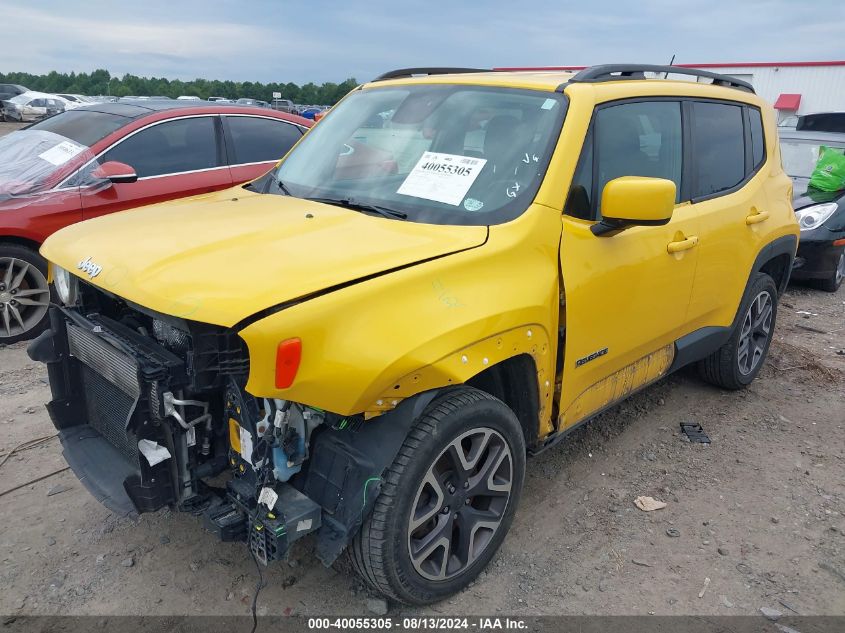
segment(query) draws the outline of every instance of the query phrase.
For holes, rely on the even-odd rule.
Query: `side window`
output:
[[[173,120],[152,126],[133,135],[106,152],[99,162],[118,161],[132,166],[140,178],[185,172],[212,168],[220,166],[214,121],[212,117],[199,117]]]
[[[240,164],[273,161],[280,159],[303,135],[297,126],[281,121],[257,117],[235,116],[228,116],[227,120],[233,146],[233,155],[232,164]]]
[[[682,166],[682,142],[681,103],[676,101],[639,101],[601,108],[596,112],[593,125],[593,146],[582,153],[595,152],[595,158],[582,156],[573,185],[589,186],[592,217],[600,216],[601,196],[604,186],[611,180],[624,176],[637,176],[663,178],[674,181],[677,189],[676,200],[680,201]],[[590,169],[590,161],[594,166],[595,172]]]
[[[748,110],[750,125],[750,129],[752,150],[753,168],[756,169],[763,161],[765,157],[765,147],[763,127],[761,114],[759,110],[753,107],[749,107]]]
[[[693,102],[692,141],[694,156],[692,198],[698,198],[710,195],[733,188],[745,179],[745,155],[742,106],[719,103]]]
[[[40,99],[34,99],[32,100],[27,104],[31,107],[45,107],[45,101],[46,100],[38,98]]]

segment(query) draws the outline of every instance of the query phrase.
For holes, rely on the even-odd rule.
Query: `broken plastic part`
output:
[[[704,431],[702,426],[698,423],[686,423],[682,422],[680,425],[682,431],[689,441],[693,443],[697,443],[710,444],[711,442],[709,436]]]

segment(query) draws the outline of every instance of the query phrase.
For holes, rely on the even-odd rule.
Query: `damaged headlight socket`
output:
[[[69,306],[75,305],[78,297],[78,279],[64,268],[52,264],[52,279],[57,293],[60,300],[64,305]]]
[[[831,203],[824,203],[810,206],[796,211],[796,217],[799,223],[800,230],[805,231],[812,230],[820,226],[831,217],[838,207],[838,203],[833,202]]]

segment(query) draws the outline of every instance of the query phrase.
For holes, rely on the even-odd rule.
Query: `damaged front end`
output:
[[[262,563],[284,558],[292,542],[316,531],[318,555],[327,566],[339,555],[369,513],[380,490],[383,470],[392,462],[413,419],[433,395],[409,399],[387,415],[364,423],[362,416],[342,416],[288,401],[257,398],[245,391],[250,362],[246,345],[234,330],[154,313],[81,282],[77,306],[50,308],[51,327],[29,345],[30,357],[47,364],[53,398],[47,407],[61,440],[64,456],[77,477],[98,500],[118,515],[133,516],[167,507],[201,516],[206,527],[225,541],[246,541]]]

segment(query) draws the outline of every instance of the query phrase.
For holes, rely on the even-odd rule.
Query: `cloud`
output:
[[[569,65],[615,62],[667,63],[674,53],[678,63],[827,59],[841,57],[840,35],[845,29],[845,5],[825,2],[797,4],[789,0],[709,0],[706,5],[682,5],[673,0],[649,0],[594,3],[534,0],[528,7],[501,0],[467,2],[435,0],[418,3],[372,0],[366,3],[330,0],[294,3],[275,0],[179,0],[144,0],[140,14],[137,3],[126,0],[89,0],[84,6],[60,0],[31,0],[27,7],[3,6],[4,32],[0,71],[90,70],[104,66],[112,72],[185,79],[198,77],[258,81],[341,81],[352,75],[363,81],[388,69],[416,65],[482,66]]]

